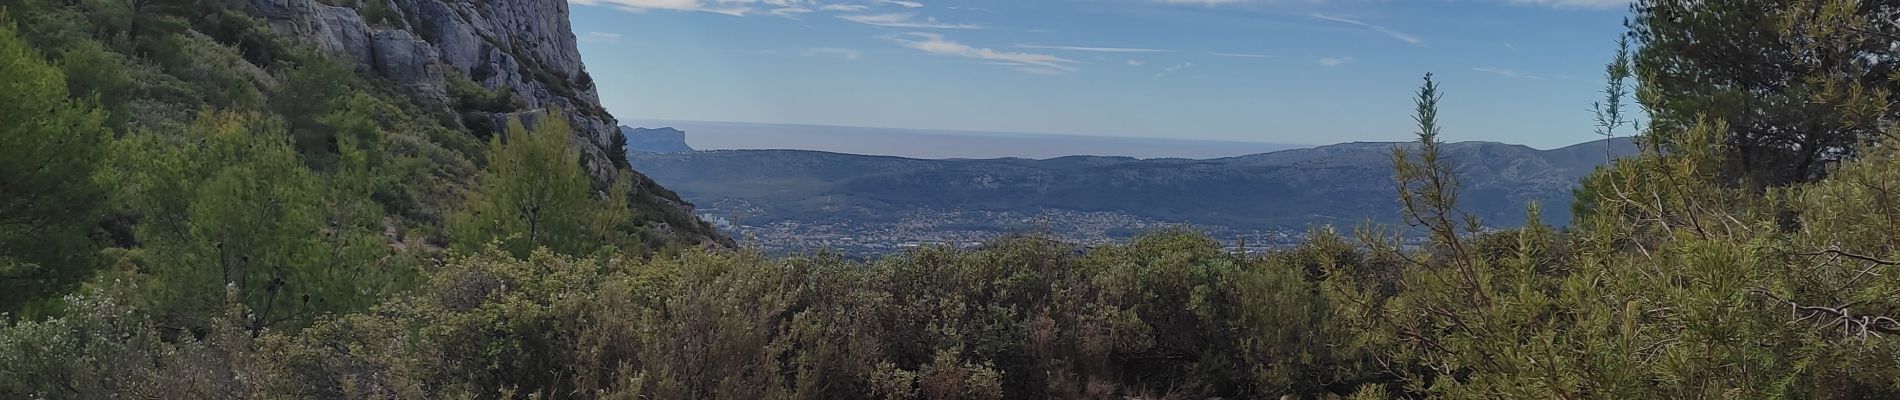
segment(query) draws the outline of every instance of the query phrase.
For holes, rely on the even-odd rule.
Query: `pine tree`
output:
[[[252,311],[245,322],[251,331],[301,326],[327,313],[362,309],[390,290],[404,272],[390,266],[391,245],[376,234],[380,210],[366,201],[359,182],[343,182],[363,176],[362,156],[353,151],[348,158],[353,166],[330,181],[303,166],[281,122],[245,113],[206,113],[176,135],[138,134],[120,141],[113,149],[119,173],[112,184],[121,189],[123,202],[142,217],[137,230],[140,248],[127,250],[143,275],[151,279],[146,299],[169,327],[198,328],[225,307],[224,288],[235,289],[239,300]]]
[[[91,274],[97,262],[91,257],[97,246],[88,236],[100,216],[104,191],[93,179],[110,133],[103,127],[104,115],[70,98],[64,75],[18,37],[8,23],[0,22],[0,71],[0,113],[0,313],[19,310],[26,303],[68,290]],[[0,21],[9,20],[0,12]]]
[[[566,118],[556,111],[539,117],[531,131],[519,120],[511,120],[504,134],[491,139],[488,161],[476,193],[471,194],[459,213],[451,218],[455,244],[460,250],[473,251],[494,242],[519,257],[526,257],[537,248],[546,247],[560,253],[578,255],[596,250],[588,244],[599,244],[585,235],[595,204],[591,196],[591,182],[579,166],[580,154],[567,146],[571,130]]]
[[[1898,83],[1888,78],[1899,64],[1891,43],[1900,24],[1893,16],[1900,11],[1900,2],[1835,0],[1738,0],[1715,3],[1693,0],[1646,0],[1635,3],[1631,34],[1641,48],[1635,59],[1639,98],[1663,133],[1686,132],[1705,118],[1727,123],[1721,142],[1732,152],[1721,174],[1727,185],[1765,187],[1820,179],[1829,163],[1853,156],[1858,146],[1881,134],[1885,121],[1900,115],[1886,102],[1887,93]]]

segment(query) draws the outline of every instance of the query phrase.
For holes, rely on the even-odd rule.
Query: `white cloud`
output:
[[[815,11],[809,8],[799,7],[783,7],[770,10],[771,14],[783,17],[796,19],[797,15],[801,14],[810,13]]]
[[[890,13],[888,14],[851,15],[840,15],[839,18],[854,22],[877,26],[900,28],[925,29],[982,29],[983,27],[979,25],[956,23],[944,23],[928,17],[922,20],[915,19],[916,13]]]
[[[1352,63],[1358,61],[1352,57],[1325,57],[1317,60],[1316,62],[1320,65],[1328,67],[1332,67]]]
[[[588,32],[579,38],[580,42],[593,43],[600,43],[611,44],[618,43],[622,36],[617,33],[603,32],[599,32]]]
[[[1257,54],[1239,53],[1210,53],[1210,55],[1221,57],[1244,58],[1277,58],[1277,56]]]
[[[1158,79],[1183,69],[1195,66],[1192,62],[1186,62],[1166,68],[1154,76],[1154,78]]]
[[[1469,67],[1471,71],[1483,72],[1506,77],[1539,80],[1546,79],[1540,76],[1523,74],[1517,71],[1509,69],[1494,67]]]
[[[862,56],[861,52],[852,49],[829,47],[815,48],[807,49],[801,52],[802,55],[808,57],[830,57],[848,59],[857,59]]]
[[[1526,5],[1545,6],[1558,8],[1575,9],[1613,9],[1626,7],[1633,1],[1629,0],[1507,0],[1508,3],[1516,5]]]
[[[916,1],[900,0],[871,0],[872,2],[882,4],[894,5],[909,8],[919,8],[924,7],[924,4]]]
[[[1422,45],[1424,41],[1418,37],[1391,29],[1387,27],[1363,22],[1358,20],[1331,16],[1315,13],[1310,15],[1319,19],[1348,24],[1372,30],[1376,32],[1384,34],[1398,40],[1417,45]]]
[[[1168,52],[1169,50],[1141,48],[1101,47],[1063,46],[1018,44],[1013,47],[1028,49],[1063,50],[1074,51],[1097,52],[1114,53],[1143,53]]]
[[[1023,72],[1037,74],[1064,74],[1075,71],[1076,61],[1056,56],[1032,53],[999,51],[991,49],[974,47],[947,39],[942,35],[933,33],[913,32],[892,39],[901,45],[928,53],[990,61],[1000,65],[1012,66]]]
[[[820,10],[829,11],[852,12],[863,11],[869,8],[868,6],[855,4],[827,4],[820,7]]]
[[[1125,64],[1130,66],[1137,67],[1141,67],[1145,65],[1145,61],[1130,59],[1125,62]]]
[[[758,15],[761,9],[770,10],[801,7],[810,4],[813,0],[570,0],[573,4],[607,6],[630,12],[644,12],[650,10],[660,10],[713,13],[736,16]]]

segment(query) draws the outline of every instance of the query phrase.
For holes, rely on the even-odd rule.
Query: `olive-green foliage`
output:
[[[379,27],[400,27],[401,21],[401,17],[392,10],[389,2],[385,0],[358,0],[355,5],[359,13],[365,21],[372,26]]]
[[[127,256],[155,282],[146,285],[162,318],[173,326],[202,327],[198,317],[217,314],[225,285],[238,288],[241,301],[255,311],[248,322],[253,330],[289,323],[299,326],[325,312],[362,309],[383,293],[396,289],[408,267],[382,236],[384,222],[378,207],[368,202],[367,190],[376,181],[361,178],[366,162],[359,151],[349,152],[348,167],[334,176],[322,176],[304,168],[278,122],[251,115],[207,113],[177,137],[140,135],[128,138],[112,148],[121,174],[111,183],[122,190],[127,207],[142,217],[136,232],[143,244]]]
[[[216,306],[218,288],[235,283],[257,311],[251,328],[295,327],[325,312],[361,309],[409,281],[417,257],[441,249],[444,214],[461,201],[483,144],[443,124],[400,95],[314,52],[286,48],[260,23],[229,1],[80,1],[0,0],[0,30],[6,30],[9,79],[27,83],[0,94],[0,107],[14,107],[6,115],[25,126],[5,128],[6,154],[0,179],[11,205],[0,213],[19,211],[0,232],[30,234],[6,242],[7,287],[0,311],[38,319],[44,312],[19,308],[26,302],[44,303],[35,310],[56,311],[58,298],[102,264],[116,259],[163,284],[145,284],[149,304],[165,304],[164,318],[176,328],[197,329]],[[93,256],[110,241],[105,258]]]
[[[1353,241],[1320,227],[1296,247],[1242,255],[1188,229],[1156,232],[1124,244],[1082,248],[1034,236],[1002,238],[975,249],[926,247],[863,263],[821,254],[775,259],[744,250],[663,249],[656,255],[632,250],[646,230],[627,206],[632,172],[600,195],[578,171],[563,117],[543,115],[531,130],[516,122],[486,149],[421,116],[359,77],[317,63],[286,59],[259,64],[191,34],[215,14],[185,4],[4,1],[37,18],[18,37],[62,51],[34,51],[0,30],[0,66],[22,72],[1,77],[0,109],[1,139],[101,151],[64,138],[99,137],[110,163],[52,171],[10,164],[51,154],[0,159],[0,183],[49,179],[108,184],[115,225],[133,230],[102,252],[111,267],[59,301],[65,310],[0,325],[0,398],[540,398],[689,399],[1312,398],[1900,398],[1900,273],[1899,133],[1860,118],[1892,112],[1851,64],[1800,65],[1801,83],[1747,102],[1726,89],[1697,97],[1697,86],[1775,71],[1784,50],[1832,58],[1821,43],[1861,43],[1886,27],[1861,21],[1878,1],[1739,2],[1769,10],[1752,16],[1714,9],[1663,34],[1659,20],[1638,20],[1642,57],[1711,57],[1676,45],[1725,44],[1762,35],[1793,39],[1739,62],[1689,63],[1703,71],[1660,70],[1638,59],[1639,98],[1660,121],[1641,132],[1642,155],[1616,161],[1583,181],[1577,220],[1564,231],[1538,225],[1497,231],[1459,213],[1456,165],[1438,153],[1438,89],[1429,80],[1417,95],[1420,146],[1394,152],[1395,189],[1410,227],[1363,227]],[[1737,182],[1771,183],[1782,165],[1737,141],[1736,133],[1787,122],[1790,116],[1819,121],[1820,132],[1853,132],[1860,142],[1824,175],[1797,173],[1765,190]],[[41,237],[5,230],[0,251],[43,250]],[[437,252],[442,224],[455,242],[445,261],[423,264]],[[90,109],[83,98],[128,92],[131,100]],[[148,53],[168,49],[206,57],[200,66]],[[124,70],[74,64],[104,58],[130,61]],[[477,162],[486,162],[466,202],[458,178],[475,175]],[[240,19],[220,19],[221,32],[249,32]],[[92,229],[91,217],[51,229]],[[62,272],[96,269],[84,262],[57,265]],[[41,185],[50,194],[91,188]],[[285,89],[332,96],[286,97]]]
[[[1396,158],[1402,196],[1412,196],[1408,211],[1430,240],[1411,250],[1375,229],[1362,234],[1374,257],[1402,259],[1397,292],[1369,284],[1362,275],[1343,269],[1332,271],[1322,285],[1336,323],[1350,328],[1342,348],[1370,356],[1371,373],[1392,379],[1358,394],[1454,398],[1883,398],[1895,396],[1894,337],[1900,326],[1891,319],[1893,282],[1878,276],[1892,264],[1891,232],[1878,228],[1893,203],[1880,188],[1900,175],[1891,165],[1894,146],[1869,147],[1828,179],[1770,190],[1766,195],[1730,185],[1724,177],[1734,152],[1721,143],[1729,128],[1721,121],[1705,120],[1679,131],[1668,125],[1652,126],[1642,137],[1644,154],[1617,162],[1586,180],[1591,212],[1562,234],[1538,226],[1479,235],[1460,234],[1452,210],[1430,200],[1446,196],[1432,183],[1444,167],[1431,165],[1430,145],[1420,147],[1426,154]],[[1421,93],[1421,116],[1434,111],[1430,85]],[[1429,118],[1421,117],[1422,132],[1431,132]]]
[[[629,183],[624,177],[605,193],[614,193],[600,200],[595,197],[590,180],[580,168],[580,153],[567,145],[572,133],[566,118],[556,111],[537,119],[534,129],[525,128],[520,120],[511,120],[506,134],[491,139],[488,165],[479,179],[480,185],[450,221],[457,248],[471,251],[495,242],[517,256],[525,256],[538,248],[546,247],[562,254],[578,255],[590,253],[606,246],[626,243],[620,224],[631,219],[627,197]]]
[[[319,123],[318,119],[350,98],[356,88],[351,87],[354,81],[352,69],[333,60],[312,56],[310,61],[287,72],[279,95],[272,98],[271,109],[286,118],[297,151],[313,161],[312,167],[327,168],[333,158],[338,152],[337,128],[330,124]]]
[[[769,259],[750,252],[714,253],[698,251],[647,260],[605,253],[577,259],[541,249],[521,260],[497,246],[456,257],[434,271],[418,289],[359,314],[334,315],[297,332],[269,331],[236,347],[218,332],[248,330],[245,320],[213,320],[201,336],[170,342],[136,342],[162,336],[140,322],[112,328],[134,341],[89,339],[78,324],[111,314],[130,321],[149,317],[147,309],[120,305],[110,285],[73,301],[75,317],[0,329],[0,339],[19,341],[0,360],[56,353],[158,359],[124,366],[50,360],[30,361],[46,367],[0,372],[0,382],[26,382],[24,392],[88,384],[91,377],[129,373],[163,377],[175,372],[141,367],[208,358],[248,365],[241,393],[265,397],[489,397],[504,392],[545,398],[908,399],[1090,398],[1200,394],[1253,397],[1358,385],[1330,380],[1335,352],[1325,347],[1330,334],[1308,265],[1352,251],[1339,242],[1260,257],[1228,253],[1204,236],[1181,230],[1152,234],[1135,243],[1078,253],[1067,245],[1033,236],[999,241],[984,250],[924,249],[869,264],[822,256]],[[211,316],[228,307],[257,308],[213,301]],[[245,288],[232,288],[234,300],[249,297]]]
[[[457,109],[490,112],[510,112],[524,108],[526,104],[507,89],[487,89],[460,72],[446,67],[442,67],[448,85],[447,89],[452,100],[457,103]]]
[[[0,75],[0,313],[17,311],[28,302],[70,289],[91,274],[96,243],[87,236],[101,216],[104,187],[93,182],[110,133],[104,126],[104,115],[83,103],[69,98],[66,80],[59,68],[50,65],[8,27],[0,23],[0,70],[7,71]]]
[[[1688,130],[1705,117],[1727,122],[1719,141],[1730,152],[1721,171],[1726,184],[1759,187],[1809,181],[1825,175],[1826,164],[1852,155],[1857,148],[1879,135],[1897,114],[1887,100],[1896,84],[1891,79],[1897,65],[1892,39],[1900,28],[1893,15],[1900,10],[1900,2],[1888,0],[1732,0],[1714,4],[1696,0],[1646,0],[1633,3],[1632,36],[1640,47],[1634,60],[1639,86],[1638,97],[1646,107],[1657,138]]]
[[[202,340],[169,340],[152,326],[156,323],[132,299],[138,289],[128,280],[105,280],[81,293],[66,298],[73,313],[40,321],[28,321],[0,329],[0,363],[8,367],[0,370],[0,397],[24,399],[90,399],[124,397],[175,398],[255,398],[262,378],[270,377],[276,365],[255,350],[252,338],[240,327],[241,308],[231,306],[214,315]]]

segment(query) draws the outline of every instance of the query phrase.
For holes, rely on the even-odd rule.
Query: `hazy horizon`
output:
[[[1313,144],[1264,143],[1256,142],[1118,137],[1099,135],[919,129],[741,122],[650,119],[629,119],[620,121],[622,125],[638,128],[656,128],[671,127],[686,132],[687,144],[697,150],[787,149],[927,159],[959,159],[1018,158],[1041,159],[1074,156],[1205,159],[1237,156],[1317,146]]]
[[[1377,141],[1351,140],[1323,143],[1277,143],[1186,139],[1143,138],[1067,133],[1009,132],[920,129],[802,124],[661,119],[624,119],[619,124],[635,128],[674,128],[686,132],[687,144],[697,150],[802,150],[926,159],[969,159],[1014,158],[1043,159],[1073,156],[1204,159],[1232,157],[1348,143]],[[1477,141],[1522,145],[1539,150],[1550,150],[1603,140],[1596,138],[1574,143],[1546,146],[1490,140]]]

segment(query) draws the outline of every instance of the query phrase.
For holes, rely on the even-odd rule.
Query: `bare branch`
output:
[[[1845,304],[1837,307],[1807,306],[1778,296],[1765,289],[1753,289],[1754,293],[1788,305],[1796,322],[1812,320],[1826,322],[1820,325],[1825,328],[1838,326],[1846,336],[1858,338],[1865,341],[1873,334],[1884,334],[1889,335],[1900,334],[1900,320],[1886,316],[1866,314],[1860,315],[1855,314],[1849,309],[1854,303]]]
[[[1879,259],[1874,257],[1856,254],[1844,251],[1837,246],[1830,246],[1830,248],[1816,252],[1804,253],[1794,253],[1791,255],[1808,256],[1821,256],[1825,255],[1848,258],[1871,263],[1888,266],[1900,266],[1900,262]]]

